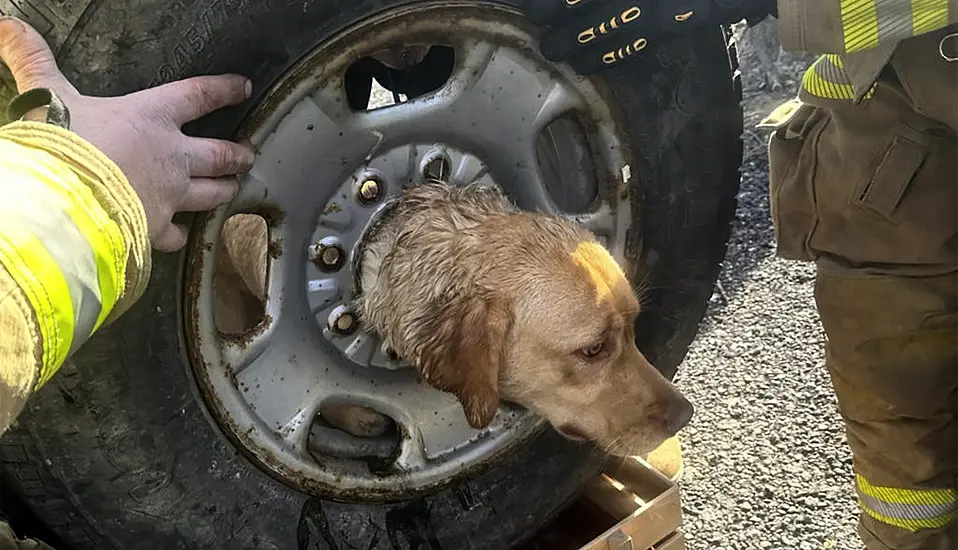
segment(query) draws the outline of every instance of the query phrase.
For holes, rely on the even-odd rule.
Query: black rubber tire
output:
[[[178,290],[183,271],[181,255],[156,255],[151,288],[127,316],[95,337],[30,402],[17,427],[0,439],[2,471],[11,488],[74,549],[374,549],[387,548],[504,549],[531,535],[563,507],[600,464],[597,457],[547,431],[499,465],[461,485],[416,501],[381,505],[333,503],[301,495],[261,473],[227,443],[202,409],[187,373],[179,324]],[[647,288],[639,324],[639,344],[653,362],[670,378],[685,354],[705,310],[725,252],[739,181],[742,121],[734,55],[729,55],[722,30],[706,30],[684,42],[649,49],[642,60],[605,74],[630,125],[637,164],[632,173],[643,192],[633,194],[638,236],[629,245],[645,266],[634,278]],[[199,134],[229,136],[258,96],[307,50],[360,19],[408,0],[318,0],[313,2],[273,0],[87,0],[65,3],[56,0],[0,1],[0,12],[22,16],[43,31],[56,50],[62,69],[83,93],[117,95],[189,75],[237,71],[254,79],[254,98],[246,105],[213,115],[191,129]],[[521,8],[522,1],[493,0]]]

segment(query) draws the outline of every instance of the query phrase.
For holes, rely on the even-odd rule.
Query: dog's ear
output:
[[[456,395],[462,406],[469,424],[476,429],[484,428],[493,420],[499,405],[498,376],[506,355],[506,339],[513,320],[508,302],[498,297],[472,297],[444,304],[434,309],[433,333],[429,336],[430,344],[423,351],[420,362],[420,370],[425,380],[433,387]]]

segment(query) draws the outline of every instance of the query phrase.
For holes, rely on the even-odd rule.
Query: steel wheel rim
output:
[[[550,121],[574,111],[587,126],[599,184],[596,200],[588,211],[571,216],[603,237],[616,259],[625,266],[625,240],[631,221],[628,193],[630,150],[602,85],[546,63],[532,48],[534,32],[513,13],[498,7],[452,2],[429,2],[395,9],[360,23],[314,50],[283,76],[244,123],[243,131],[258,149],[258,160],[234,201],[199,220],[187,257],[184,326],[191,370],[204,401],[219,429],[263,470],[300,491],[339,499],[376,501],[399,499],[431,492],[489,466],[543,429],[543,421],[520,407],[504,403],[492,425],[480,431],[470,429],[455,398],[424,386],[410,369],[395,368],[380,349],[370,354],[367,366],[349,356],[348,348],[362,333],[344,343],[329,326],[343,300],[325,303],[315,286],[335,286],[340,295],[348,295],[353,261],[345,262],[334,278],[322,273],[307,257],[318,242],[338,242],[345,253],[355,255],[355,238],[384,200],[399,192],[398,176],[382,173],[405,163],[418,169],[437,155],[449,158],[454,183],[477,180],[476,161],[484,167],[486,179],[503,187],[522,208],[558,211],[544,184],[535,189],[517,182],[542,181],[537,164],[519,166],[501,142],[508,129],[489,135],[489,108],[512,107],[508,120],[529,125],[533,140],[511,145],[511,150],[534,155],[535,139]],[[283,252],[269,263],[266,319],[242,338],[225,338],[217,332],[213,309],[212,275],[220,229],[230,215],[249,212],[263,214],[270,224],[270,238]],[[454,45],[457,59],[452,77],[436,92],[401,105],[357,114],[344,107],[341,77],[349,60],[376,50],[401,37]],[[309,440],[323,439],[327,448],[342,444],[340,436],[317,428],[314,423],[322,400],[372,406],[397,422],[401,441],[389,464],[372,465],[369,460],[314,455]],[[386,182],[383,198],[331,234],[336,224],[321,221],[332,199],[355,197],[356,186],[372,173]],[[301,189],[314,173],[324,174],[306,202]],[[486,77],[504,70],[511,78],[502,86]],[[306,151],[329,151],[328,159],[309,157],[296,164]],[[449,11],[456,13],[455,37],[449,34]],[[497,88],[504,92],[510,103],[487,96]],[[523,103],[515,99],[531,95],[543,101]],[[330,145],[338,136],[350,145]],[[451,124],[450,112],[461,118]],[[364,45],[351,37],[365,36]],[[276,182],[298,181],[296,186]],[[466,127],[470,136],[458,135]]]

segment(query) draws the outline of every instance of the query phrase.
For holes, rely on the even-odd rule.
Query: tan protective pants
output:
[[[827,363],[854,458],[856,485],[862,510],[859,531],[869,550],[958,550],[958,137],[958,63],[949,63],[937,53],[942,32],[905,42],[881,77],[872,96],[859,104],[803,97],[804,103],[790,120],[775,131],[770,142],[771,202],[779,255],[787,258],[817,262],[816,303],[827,335]]]

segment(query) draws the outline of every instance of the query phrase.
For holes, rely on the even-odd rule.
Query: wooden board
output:
[[[682,522],[679,488],[640,458],[616,462],[587,484],[580,499],[563,512],[555,521],[544,529],[530,542],[520,547],[521,550],[686,550],[685,538],[680,530]]]

